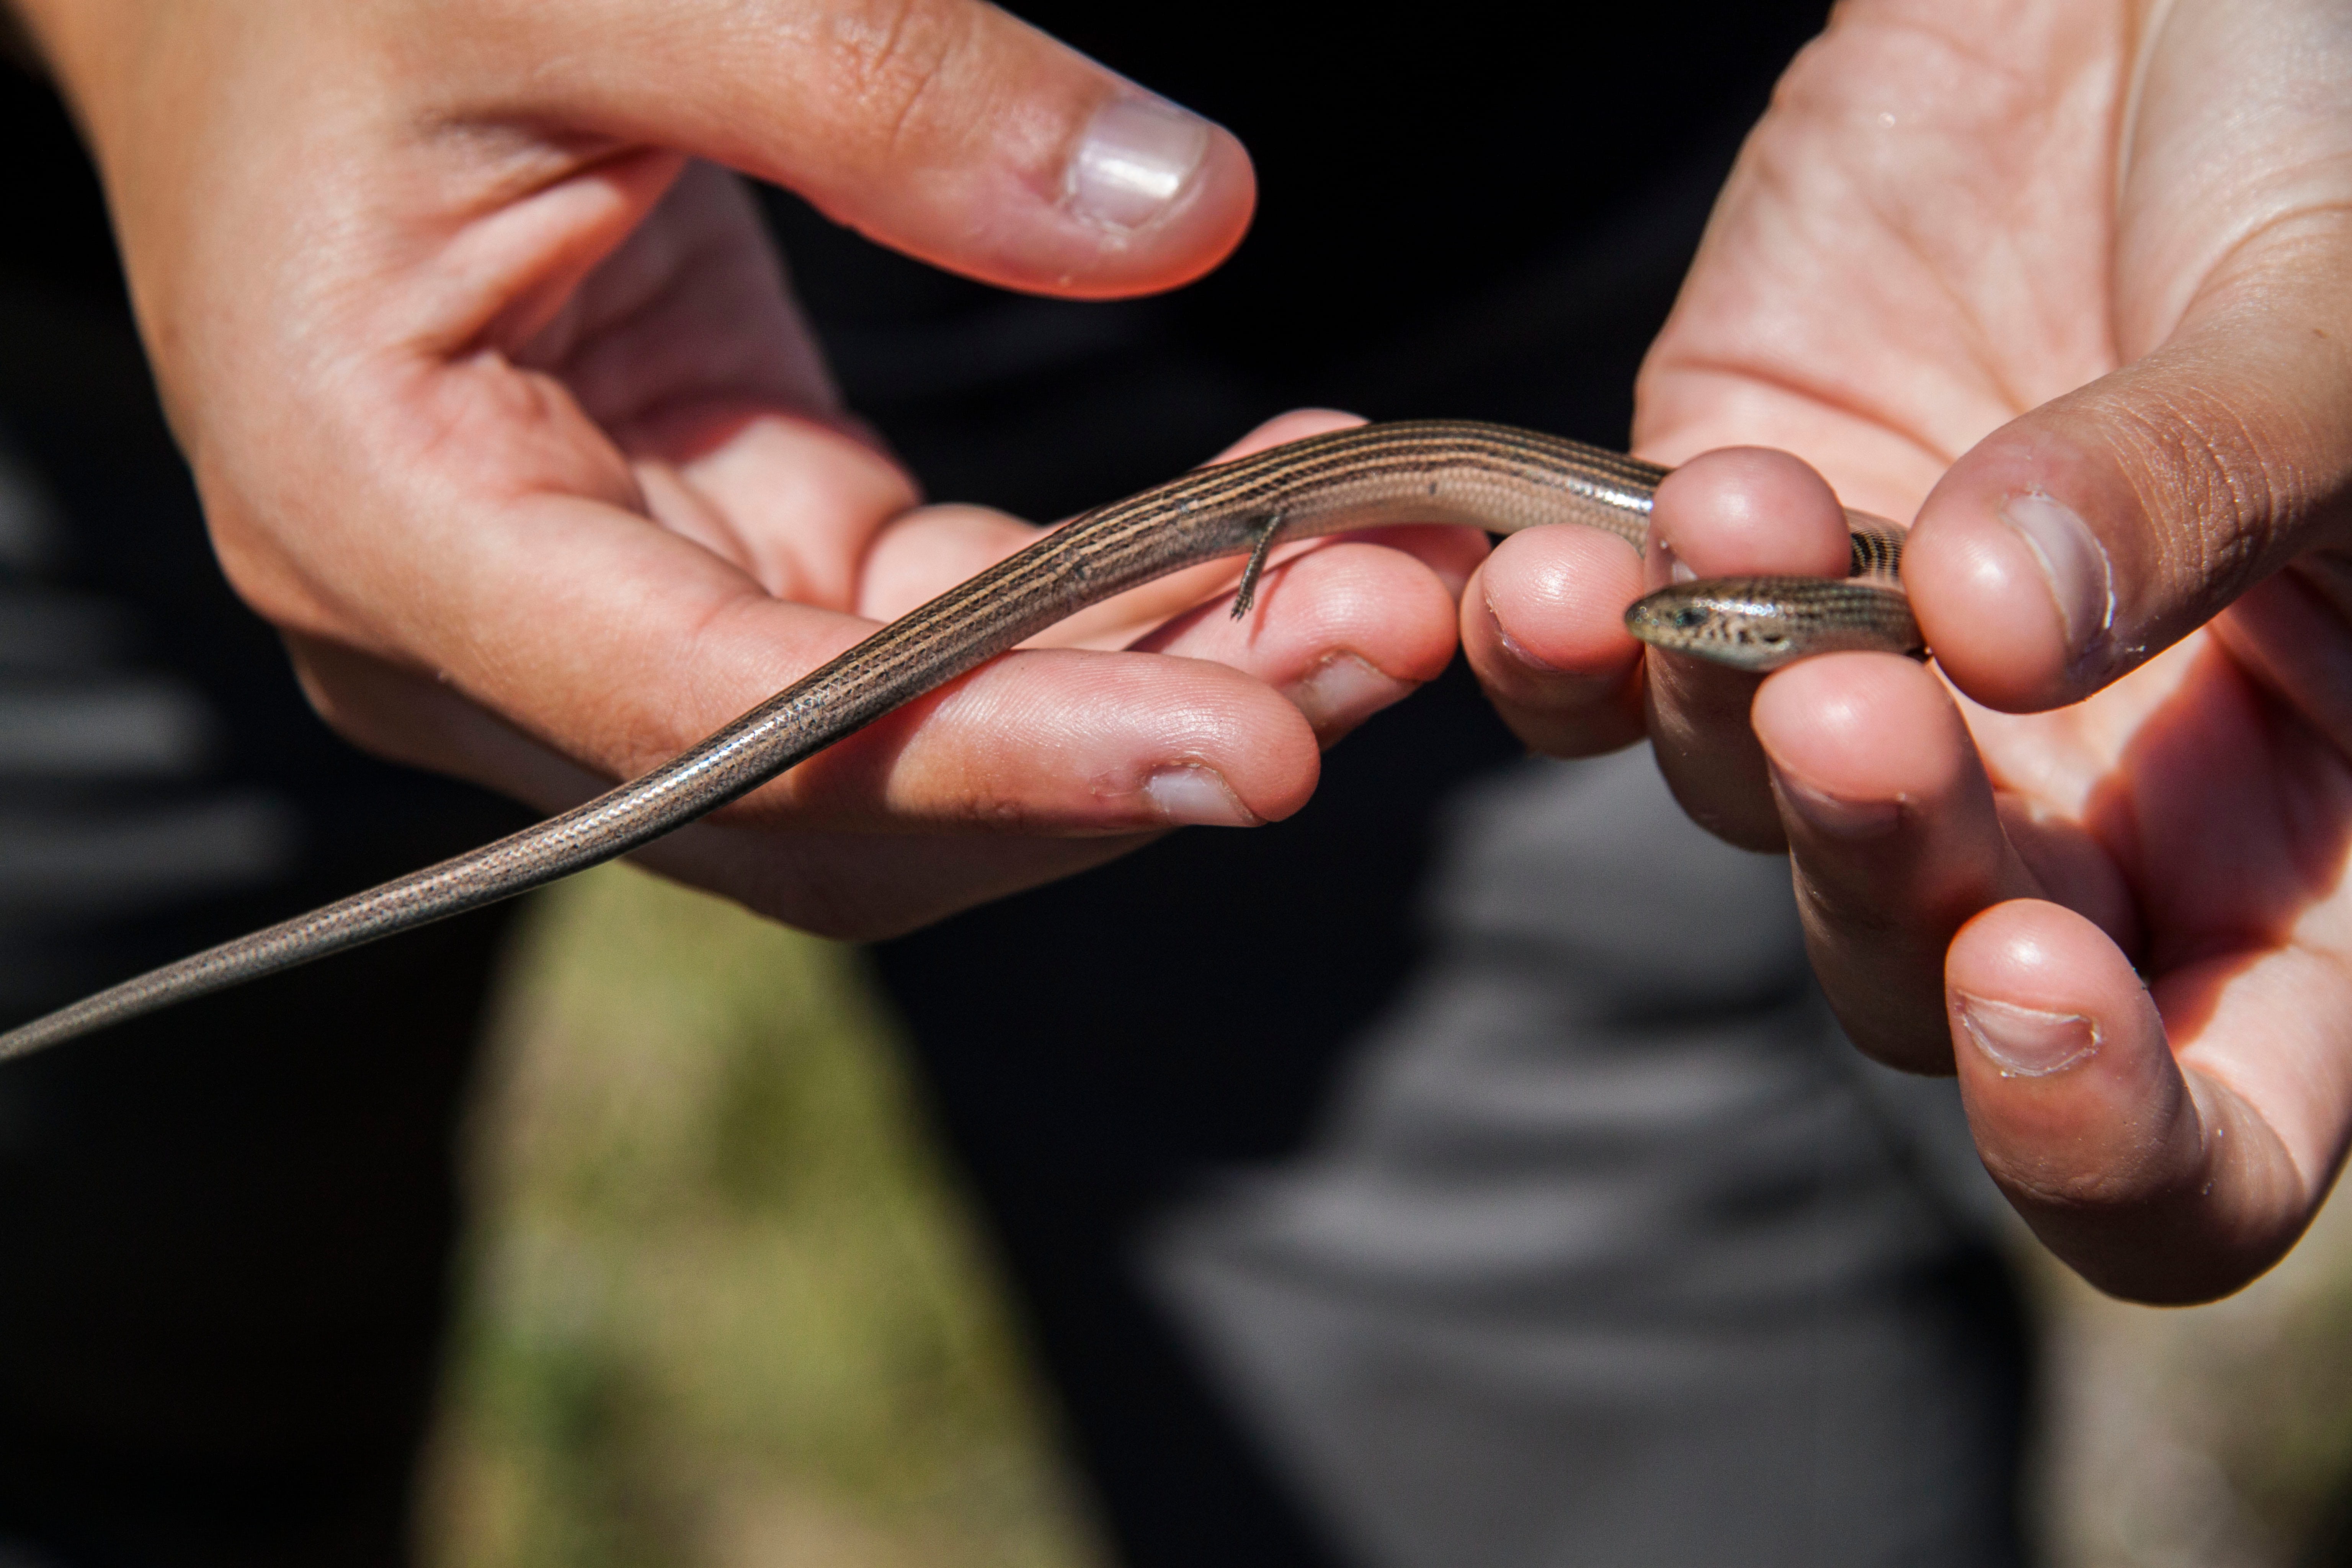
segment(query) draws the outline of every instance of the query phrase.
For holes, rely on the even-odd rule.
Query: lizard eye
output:
[[[1674,616],[1674,624],[1677,629],[1688,630],[1695,628],[1704,624],[1707,618],[1706,610],[1696,605],[1687,605],[1677,610]]]

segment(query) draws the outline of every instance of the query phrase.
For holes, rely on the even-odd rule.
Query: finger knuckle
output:
[[[2249,585],[2265,567],[2275,531],[2291,507],[2277,480],[2291,469],[2274,453],[2275,438],[2246,416],[2232,399],[2178,387],[2153,388],[2117,421],[2118,437],[2138,451],[2134,464],[2146,516],[2178,519],[2178,526],[2161,531],[2157,547],[2175,559],[2161,563],[2187,579],[2210,584],[2231,595]]]
[[[879,140],[886,153],[899,153],[937,129],[934,110],[943,97],[942,89],[957,77],[973,40],[974,10],[961,0],[868,0],[835,14],[832,25],[835,78],[856,122]]]

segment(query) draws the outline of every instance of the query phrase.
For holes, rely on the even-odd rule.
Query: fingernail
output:
[[[1657,567],[1662,574],[1664,585],[1671,585],[1697,580],[1697,573],[1680,559],[1670,544],[1661,536],[1653,536],[1652,545]]]
[[[2040,565],[2059,614],[2071,658],[2078,660],[2098,644],[2111,627],[2115,605],[2112,566],[2102,542],[2078,514],[2043,491],[2031,489],[2007,498],[2000,507],[1999,517],[2028,545]]]
[[[1895,829],[1900,820],[1900,801],[1855,801],[1835,796],[1782,773],[1776,765],[1771,771],[1773,782],[1781,799],[1807,824],[1829,837],[1857,840],[1882,837]]]
[[[1216,770],[1196,764],[1167,767],[1154,772],[1145,782],[1142,793],[1163,821],[1174,826],[1251,826],[1259,820],[1239,801]]]
[[[2079,1014],[2048,1012],[1955,992],[1956,1011],[1966,1032],[2004,1077],[2046,1077],[2070,1068],[2092,1057],[2101,1041],[2095,1020]]]
[[[1549,674],[1558,672],[1557,667],[1537,656],[1522,645],[1506,627],[1490,595],[1482,596],[1482,605],[1492,632],[1499,645],[1511,658],[1530,669]]]
[[[1173,106],[1155,100],[1125,98],[1112,100],[1097,111],[1071,158],[1066,177],[1066,204],[1074,216],[1104,228],[1125,233],[1143,226],[1170,207],[1203,161],[1211,141],[1208,123]]]
[[[1351,726],[1411,693],[1412,685],[1393,679],[1356,655],[1341,653],[1328,656],[1299,679],[1284,688],[1284,695],[1293,702],[1318,732],[1329,728]]]
[[[1501,630],[1497,620],[1496,634],[1499,644],[1511,657],[1529,669],[1549,674],[1559,673],[1559,668],[1534,654],[1507,632]]]

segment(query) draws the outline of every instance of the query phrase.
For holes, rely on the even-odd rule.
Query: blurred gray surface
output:
[[[1841,1037],[1807,969],[1785,861],[1725,847],[1680,815],[1644,750],[1580,764],[1532,762],[1463,793],[1453,812],[1430,911],[1433,959],[1370,1036],[1307,1153],[1279,1167],[1240,1171],[1160,1228],[1148,1248],[1150,1271],[1234,1399],[1349,1553],[1372,1568],[1657,1563],[1983,1564],[2015,1561],[2011,1486],[2016,1395],[1993,1322],[1948,1283],[1983,1252],[2000,1200],[1970,1151],[1954,1086],[1871,1068]]]

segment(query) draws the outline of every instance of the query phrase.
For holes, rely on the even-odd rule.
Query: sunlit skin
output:
[[[885,242],[979,279],[1043,292],[1099,298],[1165,289],[1207,271],[1239,240],[1255,196],[1246,153],[1220,130],[1170,209],[1126,233],[1073,216],[1063,196],[1070,148],[1104,103],[1139,91],[1006,15],[963,0],[537,4],[537,0],[26,0],[21,8],[88,130],[110,192],[141,321],[223,561],[241,594],[285,631],[314,703],[344,734],[380,753],[466,775],[552,809],[667,758],[891,618],[1033,538],[1031,524],[974,506],[921,505],[911,479],[841,405],[734,166],[777,180]],[[1057,649],[1013,656],[934,694],[646,858],[795,924],[840,936],[883,935],[1112,858],[1174,823],[1274,821],[1311,797],[1322,746],[1443,669],[1454,647],[1455,595],[1484,546],[1454,529],[1290,552],[1247,624],[1190,610],[1235,580],[1237,565],[1173,578],[1056,629]],[[1255,434],[1259,446],[1333,424],[1310,413]]]
[[[1683,468],[1658,496],[1656,539],[1697,574],[1822,570],[1840,548],[1835,500],[1917,522],[1904,573],[1938,669],[1885,655],[1830,656],[1758,680],[1612,643],[1605,604],[1554,586],[1593,552],[1583,542],[1525,534],[1500,546],[1465,596],[1465,637],[1503,709],[1534,746],[1566,756],[1653,736],[1663,770],[1693,816],[1738,844],[1790,850],[1812,956],[1851,1036],[1871,1056],[1914,1070],[1957,1072],[1986,1163],[2040,1236],[2095,1283],[2131,1297],[2179,1301],[2228,1291],[2270,1265],[2300,1234],[2333,1181],[2352,1121],[2352,632],[2343,551],[2352,535],[2352,12],[2328,3],[2179,0],[2154,28],[2147,6],[2019,4],[1959,6],[1853,3],[1791,70],[1725,194],[1697,266],[1641,378],[1639,448]],[[2069,646],[2051,580],[1999,509],[2037,492],[2085,518],[2113,563],[2114,626]],[[1966,1025],[1969,1016],[2045,1040],[2005,1070]]]
[[[1920,524],[1905,574],[1943,675],[1893,657],[1836,656],[1755,680],[1638,656],[1618,617],[1671,563],[1583,529],[1523,534],[1496,551],[1445,530],[1309,547],[1277,569],[1247,623],[1223,615],[1221,567],[1144,589],[948,688],[656,852],[663,868],[813,930],[872,936],[1082,868],[1181,822],[1275,820],[1305,804],[1323,745],[1442,668],[1459,633],[1500,710],[1538,750],[1576,755],[1649,739],[1692,814],[1737,843],[1791,849],[1816,963],[1859,1045],[1905,1067],[1958,1071],[1987,1162],[2032,1225],[2098,1284],[2159,1300],[2225,1291],[2290,1246],[2326,1189],[2352,1119],[2343,874],[2352,688],[2336,543],[2352,453],[2350,16],[2330,0],[2177,0],[2155,30],[2139,6],[2080,0],[1853,0],[1794,68],[1743,161],[1640,388],[1640,449],[1685,468],[1659,496],[1660,539],[1699,575],[1841,569],[1836,500]],[[1255,196],[1245,153],[1220,131],[1166,212],[1118,233],[1071,216],[1062,171],[1089,117],[1129,89],[1033,31],[968,0],[588,0],[557,8],[528,0],[17,0],[99,153],[157,374],[233,580],[287,635],[320,709],[360,743],[557,805],[676,752],[871,628],[1030,538],[1027,523],[966,506],[930,506],[839,404],[730,166],[782,182],[888,245],[992,282],[1082,298],[1142,293],[1197,278],[1241,236]],[[2115,629],[2070,652],[2064,609],[1998,506],[2024,492],[2071,505],[2114,557]],[[2095,1047],[2040,1076],[2003,1076],[1953,1011],[1965,1004]],[[1258,444],[1334,422],[1305,414],[1251,437]]]

